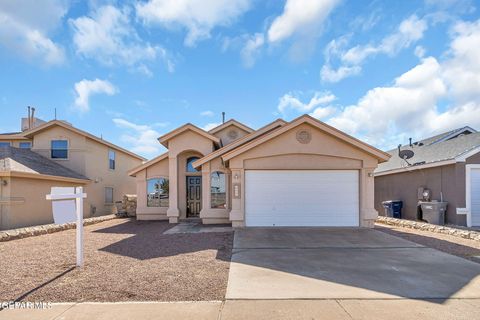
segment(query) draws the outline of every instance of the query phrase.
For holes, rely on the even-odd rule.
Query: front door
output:
[[[186,194],[187,201],[187,217],[198,217],[200,213],[202,204],[201,197],[201,192],[202,178],[198,176],[187,176],[187,196]]]

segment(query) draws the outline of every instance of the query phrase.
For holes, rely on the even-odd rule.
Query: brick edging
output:
[[[24,238],[41,235],[53,233],[57,232],[76,228],[76,222],[60,224],[51,224],[35,226],[6,230],[0,231],[0,242],[9,241]],[[126,216],[123,214],[112,214],[103,216],[84,219],[83,225],[86,226],[91,225],[110,220],[118,218],[123,218]]]
[[[446,234],[467,239],[475,240],[480,242],[480,232],[478,231],[471,230],[453,227],[451,226],[443,226],[431,224],[424,222],[420,221],[416,221],[379,216],[376,221],[376,223],[397,226],[425,231],[428,231],[437,233]]]

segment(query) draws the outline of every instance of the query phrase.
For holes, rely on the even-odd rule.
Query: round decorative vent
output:
[[[238,132],[235,130],[230,130],[227,134],[230,139],[236,139],[238,136]]]
[[[311,134],[309,131],[305,130],[300,130],[296,133],[296,137],[297,141],[303,144],[308,144],[311,140]]]

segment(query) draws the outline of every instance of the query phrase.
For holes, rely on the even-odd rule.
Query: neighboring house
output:
[[[55,120],[46,122],[32,118],[26,128],[24,124],[26,120],[22,120],[22,132],[0,134],[0,229],[7,229],[53,222],[51,203],[45,199],[45,195],[49,193],[52,186],[78,186],[83,185],[87,194],[85,201],[84,212],[85,217],[96,216],[115,212],[114,202],[120,200],[124,194],[136,194],[135,180],[127,175],[128,170],[141,164],[145,159],[133,153],[79,129],[63,121]]]
[[[402,151],[408,149],[414,151],[414,157],[405,161],[398,156],[398,149],[388,151],[392,156],[389,161],[381,164],[375,171],[375,208],[383,213],[381,201],[390,200],[403,200],[402,214],[403,218],[415,220],[417,216],[418,188],[424,188],[432,191],[432,199],[448,201],[446,220],[447,223],[465,226],[480,226],[480,133],[468,126],[451,131],[401,147]]]
[[[309,116],[304,115],[288,123],[282,120],[277,120],[257,130],[253,130],[235,120],[231,120],[207,132],[191,124],[184,125],[159,138],[159,142],[167,148],[167,152],[130,171],[129,174],[137,178],[137,220],[169,220],[172,224],[187,218],[199,217],[204,224],[232,223],[233,227],[244,226],[357,226],[372,227],[377,215],[374,205],[374,185],[373,172],[379,162],[388,161],[389,155]]]

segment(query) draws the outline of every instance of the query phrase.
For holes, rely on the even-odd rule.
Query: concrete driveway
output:
[[[450,298],[480,298],[480,265],[466,260],[371,229],[355,228],[248,228],[235,230],[234,247],[226,295],[227,299],[394,299],[402,298],[435,299],[439,303]]]

